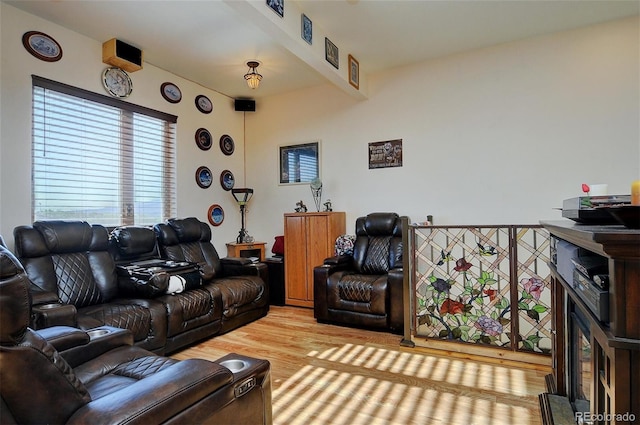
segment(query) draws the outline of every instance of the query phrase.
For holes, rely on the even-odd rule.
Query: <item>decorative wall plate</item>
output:
[[[115,97],[119,97],[121,98],[128,97],[131,93],[133,88],[133,84],[128,74],[122,69],[115,67],[105,68],[103,72],[102,77],[103,84],[108,93]]]
[[[212,137],[210,133],[207,129],[203,128],[199,128],[195,134],[195,140],[198,147],[203,150],[209,150],[212,145]]]
[[[30,54],[39,59],[44,61],[53,62],[60,60],[63,54],[61,46],[57,42],[57,41],[48,35],[38,31],[28,31],[22,35],[22,42],[25,48]]]
[[[212,204],[209,208],[207,216],[210,223],[214,226],[218,226],[223,223],[224,217],[224,212],[221,206],[217,204]]]
[[[226,155],[232,155],[234,151],[235,147],[234,141],[233,140],[230,136],[225,134],[226,135],[221,136],[220,141],[220,148],[222,152]]]
[[[202,166],[197,169],[195,174],[196,182],[200,188],[207,188],[211,186],[212,182],[212,174],[209,168],[205,166]]]
[[[203,113],[208,114],[212,112],[213,110],[213,104],[209,98],[203,95],[198,95],[195,99],[195,104],[198,110]]]
[[[223,189],[227,191],[231,190],[234,186],[235,184],[235,180],[234,176],[232,172],[228,170],[224,170],[220,175],[220,183]]]
[[[171,103],[178,103],[182,100],[182,95],[181,91],[178,86],[174,84],[169,82],[164,82],[161,86],[160,90],[162,95],[165,100]]]

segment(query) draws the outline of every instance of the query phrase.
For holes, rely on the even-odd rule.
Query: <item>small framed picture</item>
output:
[[[166,82],[161,85],[160,91],[163,98],[167,101],[171,103],[178,103],[182,100],[182,95],[181,91],[178,86],[170,82]]]
[[[202,166],[197,169],[195,174],[196,182],[200,188],[207,188],[211,186],[213,180],[211,171],[207,166]]]
[[[348,56],[349,82],[350,84],[357,89],[359,89],[359,63],[350,53]]]
[[[235,179],[233,173],[229,170],[225,170],[221,172],[220,177],[220,182],[221,186],[224,190],[229,191],[234,187],[235,183]]]
[[[207,215],[209,222],[214,226],[218,226],[223,223],[224,217],[224,211],[221,206],[217,204],[214,204],[209,207]]]
[[[209,150],[212,145],[212,137],[210,133],[207,129],[203,128],[199,128],[195,134],[195,140],[198,147],[202,150]]]
[[[231,136],[225,134],[225,135],[221,136],[219,143],[221,151],[226,155],[229,156],[233,154],[235,148],[235,144],[233,138],[232,140]]]
[[[315,179],[320,177],[320,141],[314,141],[295,145],[279,146],[279,168],[280,172],[279,179],[279,184],[294,184],[309,183]]]
[[[284,0],[266,0],[266,3],[268,6],[270,8],[281,17],[285,16],[284,15]]]
[[[61,47],[55,39],[48,35],[38,31],[28,31],[23,34],[22,39],[23,45],[28,52],[35,57],[41,60],[49,62],[55,62],[61,60],[63,53]]]
[[[307,43],[311,45],[312,43],[312,22],[305,14],[301,14],[301,36]]]
[[[209,98],[204,95],[198,95],[195,99],[195,104],[198,110],[204,114],[208,114],[212,112],[213,108],[213,104]]]
[[[327,61],[337,69],[339,69],[339,52],[338,47],[327,38],[325,36],[325,56]]]

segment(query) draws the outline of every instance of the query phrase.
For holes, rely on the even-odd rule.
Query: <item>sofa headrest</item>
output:
[[[120,256],[125,257],[133,257],[148,254],[154,254],[156,251],[156,236],[154,231],[151,227],[135,226],[122,226],[114,229],[111,233],[110,238],[110,242]]]
[[[200,222],[197,218],[193,217],[182,219],[169,219],[167,222],[175,231],[181,243],[200,241],[210,241],[211,235],[210,227],[205,223]]]
[[[15,256],[5,247],[0,245],[0,324],[0,344],[5,345],[14,345],[19,342],[22,338],[26,329],[29,324],[31,303],[29,289],[29,282],[22,266]]]
[[[36,221],[32,226],[42,235],[45,245],[50,253],[84,252],[89,250],[92,242],[93,232],[91,225],[84,221]]]
[[[367,216],[358,218],[356,222],[356,235],[381,236],[401,236],[401,222],[397,213],[376,212],[378,213],[369,213]]]

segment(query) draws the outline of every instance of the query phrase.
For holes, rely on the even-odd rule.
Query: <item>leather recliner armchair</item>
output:
[[[356,237],[352,254],[345,254],[328,258],[321,265],[314,268],[314,316],[319,322],[323,322],[369,328],[389,330],[398,333],[403,332],[404,316],[403,291],[403,226],[408,225],[408,217],[401,217],[395,213],[372,213],[356,220],[355,233]]]
[[[180,361],[156,355],[132,344],[131,331],[109,327],[102,327],[88,332],[70,327],[52,327],[37,333],[28,327],[30,320],[30,302],[29,281],[17,259],[0,242],[0,424],[77,423],[82,424],[239,423],[271,424],[271,387],[268,361],[233,355],[226,356],[218,363],[195,359]]]
[[[200,265],[204,285],[212,285],[220,290],[222,297],[222,322],[221,333],[224,333],[264,316],[269,312],[269,293],[267,264],[262,263],[252,264],[251,260],[244,258],[220,258],[215,248],[211,242],[211,230],[208,224],[201,222],[195,217],[180,219],[175,218],[154,226],[158,241],[158,245],[161,257],[171,260],[193,262]]]

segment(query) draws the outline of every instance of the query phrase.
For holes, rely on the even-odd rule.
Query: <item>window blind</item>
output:
[[[39,78],[34,76],[33,83],[32,204],[33,220],[68,219],[79,219],[106,225],[151,224],[163,221],[176,215],[175,197],[175,117],[115,99]]]

